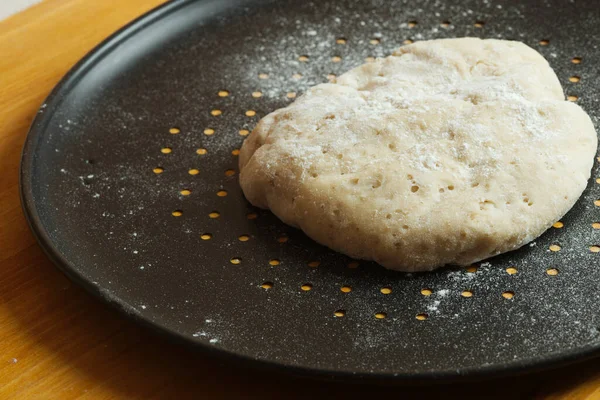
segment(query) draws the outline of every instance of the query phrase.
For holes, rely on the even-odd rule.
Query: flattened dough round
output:
[[[248,200],[256,206],[269,209],[286,223],[299,228],[314,240],[354,258],[374,260],[388,268],[405,271],[426,271],[448,264],[466,265],[522,246],[540,235],[571,208],[586,187],[597,146],[596,130],[587,114],[577,105],[566,101],[557,77],[544,58],[534,50],[520,42],[463,38],[420,42],[399,48],[393,55],[358,67],[338,77],[337,82],[317,85],[293,103],[264,117],[243,145],[240,156],[240,184]]]

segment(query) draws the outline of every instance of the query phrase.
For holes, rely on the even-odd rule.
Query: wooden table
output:
[[[424,398],[581,399],[600,399],[600,360],[594,360],[552,371],[506,379],[467,384],[420,387],[387,387],[323,382],[238,368],[170,343],[139,327],[97,301],[64,277],[47,259],[28,230],[21,210],[18,193],[18,168],[21,149],[29,124],[46,95],[71,65],[108,34],[135,17],[159,4],[161,0],[48,0],[0,24],[0,399],[58,398],[223,398],[257,396],[272,398],[343,396],[347,398],[396,395],[401,398]]]

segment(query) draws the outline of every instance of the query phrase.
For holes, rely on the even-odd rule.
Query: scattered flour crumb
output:
[[[427,310],[432,311],[438,311],[438,306],[440,305],[440,301],[439,300],[435,300],[432,305],[427,306]]]

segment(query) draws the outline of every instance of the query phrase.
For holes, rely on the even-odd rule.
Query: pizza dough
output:
[[[597,136],[590,118],[578,105],[565,101],[561,86],[553,70],[539,53],[520,42],[463,38],[420,42],[399,48],[392,56],[359,66],[337,78],[337,82],[317,85],[289,106],[275,111],[262,119],[242,146],[240,157],[240,184],[248,200],[256,206],[269,209],[285,223],[300,228],[314,240],[354,258],[373,260],[388,268],[405,271],[426,271],[448,264],[466,265],[522,246],[540,235],[571,208],[586,187],[597,146]]]

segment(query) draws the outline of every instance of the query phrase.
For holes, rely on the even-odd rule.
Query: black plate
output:
[[[35,235],[53,260],[68,276],[137,320],[199,348],[296,372],[338,377],[417,380],[488,376],[545,367],[600,354],[600,256],[589,249],[600,242],[600,231],[591,226],[600,216],[595,200],[600,198],[600,186],[593,181],[572,211],[563,220],[564,228],[553,228],[529,246],[478,265],[477,270],[448,269],[428,274],[396,274],[369,262],[356,263],[317,244],[266,212],[253,209],[245,200],[238,185],[236,149],[242,145],[244,130],[251,130],[261,116],[292,101],[288,97],[364,62],[366,57],[385,56],[408,40],[470,36],[520,39],[542,52],[553,65],[565,88],[598,121],[600,23],[595,1],[551,1],[541,7],[515,0],[382,1],[213,1],[175,1],[150,13],[115,34],[74,67],[43,104],[29,134],[22,158],[22,195],[25,210]],[[559,252],[548,249],[557,243]]]

